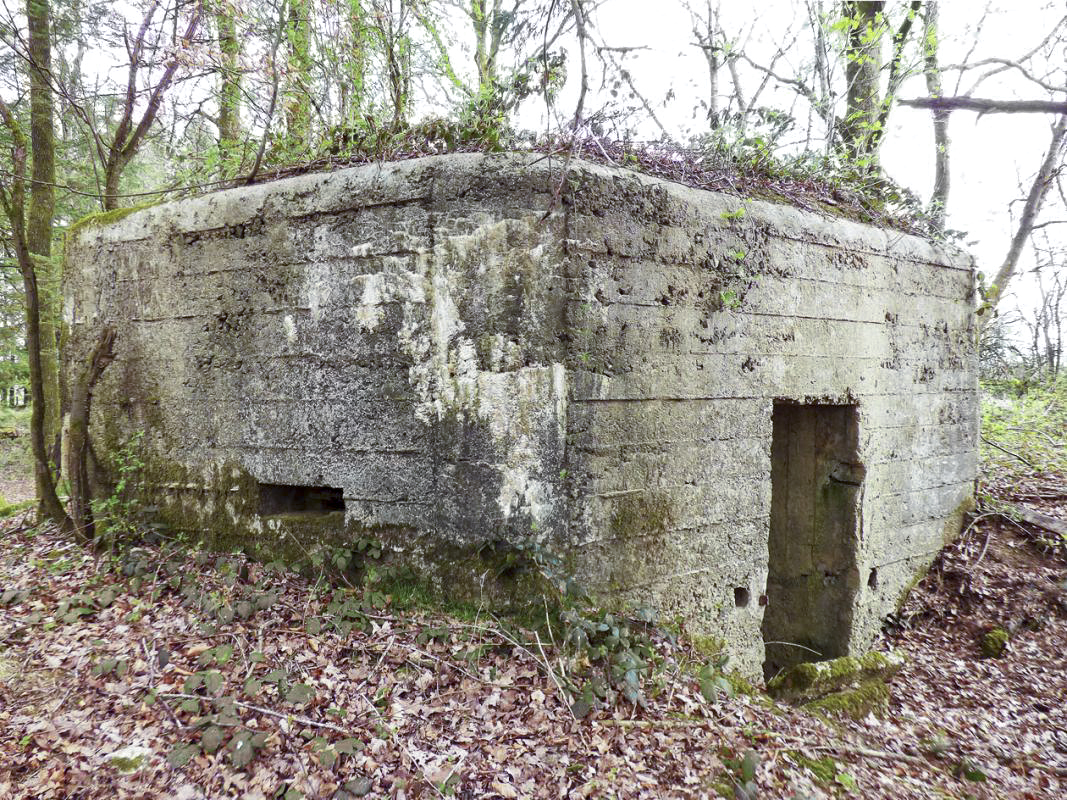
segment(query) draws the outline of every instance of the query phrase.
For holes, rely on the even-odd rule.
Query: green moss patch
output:
[[[138,211],[159,205],[161,201],[154,201],[128,207],[106,211],[91,213],[73,222],[67,229],[66,234],[68,239],[91,227],[98,227],[117,222]]]
[[[904,664],[904,657],[898,653],[870,652],[858,657],[847,657],[821,662],[813,662],[800,664],[784,672],[770,681],[767,686],[768,693],[777,699],[799,705],[806,710],[823,714],[848,716],[860,720],[871,714],[881,716],[887,710],[890,693],[888,682]]]
[[[903,655],[892,651],[887,653],[870,652],[858,657],[845,657],[826,661],[802,663],[785,671],[771,680],[767,686],[768,693],[777,699],[793,702],[809,702],[831,693],[851,688],[876,678],[884,683],[897,673],[905,662]]]
[[[801,706],[804,710],[825,714],[846,716],[856,720],[861,720],[872,714],[879,717],[883,716],[888,709],[890,694],[889,686],[884,680],[874,678],[863,682],[854,688],[828,694],[818,699],[805,703]]]
[[[981,653],[984,658],[999,658],[1004,652],[1010,639],[1010,634],[1002,628],[998,627],[989,631],[982,637],[980,645]]]
[[[833,784],[837,773],[837,766],[834,760],[828,756],[820,759],[814,759],[792,750],[789,754],[792,760],[799,766],[808,770],[819,784],[825,787]]]

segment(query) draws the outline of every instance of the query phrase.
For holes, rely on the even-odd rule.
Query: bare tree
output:
[[[154,37],[152,27],[159,2],[153,2],[145,13],[142,23],[130,44],[127,82],[120,119],[108,144],[104,145],[101,139],[97,137],[98,154],[104,165],[104,186],[103,205],[106,210],[117,209],[119,201],[119,183],[123,172],[139,150],[158,115],[164,96],[171,87],[181,63],[180,51],[191,42],[201,21],[203,9],[199,0],[194,5],[183,33],[174,35],[170,44],[170,52],[162,72],[151,87],[146,107],[135,123],[141,73],[149,63],[149,52],[162,49],[162,30],[156,31]]]
[[[1003,295],[1005,289],[1016,273],[1022,252],[1031,235],[1043,205],[1056,177],[1064,167],[1065,144],[1067,140],[1067,113],[1060,116],[1052,127],[1049,147],[1033,180],[1006,256],[997,272],[987,295],[987,302],[994,306]],[[983,320],[989,315],[983,315]]]
[[[1058,248],[1049,242],[1047,235],[1040,237],[1034,235],[1031,240],[1038,264],[1032,271],[1038,289],[1038,301],[1034,309],[1032,318],[1024,316],[1024,321],[1029,333],[1030,355],[1029,359],[1033,370],[1048,380],[1054,381],[1059,377],[1063,359],[1065,327],[1067,323],[1067,267]]]

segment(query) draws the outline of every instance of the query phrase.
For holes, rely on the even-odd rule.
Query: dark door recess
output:
[[[851,632],[853,602],[859,581],[856,559],[865,469],[858,459],[858,417],[856,405],[800,404],[783,401],[774,403],[771,457],[772,486],[767,597],[762,632],[765,645],[765,673],[769,678],[782,668],[802,662],[823,660],[846,655]]]

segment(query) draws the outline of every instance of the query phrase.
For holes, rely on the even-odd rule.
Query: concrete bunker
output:
[[[648,606],[725,645],[734,666],[751,676],[796,654],[765,642],[793,640],[826,656],[854,652],[870,643],[884,617],[958,526],[975,477],[977,428],[972,265],[962,253],[919,238],[785,206],[705,191],[575,159],[568,162],[518,154],[461,154],[369,165],[219,192],[81,225],[68,239],[64,294],[69,374],[79,374],[104,325],[116,328],[116,357],[95,388],[89,435],[96,462],[92,491],[105,496],[114,481],[114,455],[140,431],[145,497],[169,527],[268,555],[281,546],[374,538],[443,594],[481,600],[549,567],[608,604]]]

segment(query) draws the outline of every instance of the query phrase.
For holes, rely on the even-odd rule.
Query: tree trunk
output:
[[[356,127],[360,124],[365,90],[367,32],[363,8],[360,0],[348,0],[349,34],[347,40],[347,52],[344,62],[344,82],[340,89],[341,101],[342,121],[345,127]]]
[[[289,55],[289,78],[287,86],[285,107],[288,139],[293,148],[307,147],[310,141],[311,127],[310,81],[311,75],[310,30],[310,0],[289,0],[290,5],[286,33]]]
[[[718,101],[719,89],[719,73],[720,67],[719,48],[716,42],[718,35],[718,10],[711,0],[707,0],[706,10],[707,18],[701,18],[692,11],[693,32],[706,61],[709,79],[707,109],[707,117],[710,128],[714,129],[720,126]]]
[[[483,97],[485,92],[491,91],[493,80],[492,68],[488,58],[489,46],[488,38],[490,19],[487,10],[487,0],[471,0],[469,12],[475,36],[475,64],[478,76],[478,94]]]
[[[213,8],[221,57],[221,72],[218,99],[218,115],[217,120],[219,149],[222,163],[222,171],[226,171],[227,163],[237,155],[240,139],[240,118],[241,78],[239,62],[241,47],[237,32],[234,7],[230,0],[215,0]]]
[[[53,222],[55,210],[55,148],[53,94],[51,86],[50,9],[47,0],[27,0],[26,7],[29,44],[30,114],[32,168],[29,204],[26,220],[26,248],[33,261],[39,306],[41,376],[44,393],[42,412],[43,435],[53,464],[59,465],[60,429],[60,396],[58,350],[60,303],[59,296],[60,268],[52,259]]]
[[[94,536],[88,468],[88,431],[90,419],[92,395],[96,384],[106,367],[113,360],[114,328],[106,327],[101,333],[100,337],[90,356],[83,373],[78,378],[72,389],[70,414],[67,470],[71,485],[71,512],[74,528],[79,535],[88,540],[92,540]]]
[[[0,203],[10,222],[11,238],[23,283],[26,325],[25,331],[31,394],[31,415],[30,434],[35,466],[35,479],[40,513],[66,527],[70,521],[57,497],[44,434],[44,415],[46,408],[42,375],[40,337],[40,307],[34,260],[26,245],[25,188],[27,144],[23,132],[10,108],[0,98],[0,114],[11,135],[12,168],[9,174],[10,184],[6,185],[0,180]]]
[[[950,142],[948,132],[950,113],[936,108],[933,113],[933,121],[935,148],[935,179],[929,206],[929,213],[937,229],[943,231],[947,204],[950,188]],[[939,31],[938,27],[939,5],[938,0],[928,0],[925,13],[923,45],[924,71],[928,93],[932,97],[942,97],[941,71],[938,62],[938,43]]]
[[[62,525],[69,524],[69,519],[58,498],[51,469],[49,448],[45,438],[45,416],[47,408],[41,353],[40,303],[33,259],[23,245],[16,243],[17,256],[22,275],[26,307],[26,343],[28,354],[32,408],[30,428],[32,449],[35,457],[35,479],[40,514]]]
[[[842,140],[848,157],[854,162],[861,163],[872,156],[871,142],[877,127],[881,106],[880,76],[883,62],[882,47],[884,28],[884,2],[869,2],[865,0],[845,0],[843,12],[848,21],[846,59],[847,102],[845,118],[841,127]]]
[[[409,0],[401,0],[398,18],[388,13],[384,15],[384,27],[380,30],[384,41],[388,87],[393,113],[392,125],[395,131],[402,129],[406,123],[409,109],[411,70],[411,41],[406,29],[406,19]]]

